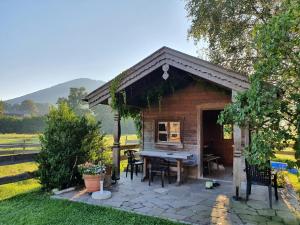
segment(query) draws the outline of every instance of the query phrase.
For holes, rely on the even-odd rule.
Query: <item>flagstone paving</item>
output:
[[[83,190],[81,191],[76,191],[54,196],[52,197],[57,198],[68,199],[72,201],[84,202],[90,204],[106,206],[112,207],[141,214],[160,217],[185,223],[205,225],[207,224],[238,225],[246,224],[273,225],[281,224],[292,225],[300,225],[299,207],[293,208],[285,198],[283,194],[283,190],[279,190],[280,196],[279,201],[273,200],[273,209],[270,209],[268,203],[268,195],[266,187],[256,186],[252,187],[252,193],[248,202],[242,201],[234,201],[232,198],[232,184],[229,182],[221,182],[219,187],[209,190],[205,189],[205,180],[192,180],[180,186],[173,184],[166,184],[165,188],[161,188],[159,180],[155,181],[150,187],[147,182],[141,182],[139,177],[135,177],[131,182],[130,178],[125,178],[123,173],[121,179],[112,189],[112,198],[105,200],[95,200]]]

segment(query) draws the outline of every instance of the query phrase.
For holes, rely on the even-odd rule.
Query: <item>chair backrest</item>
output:
[[[166,165],[166,161],[164,159],[160,158],[152,157],[154,158],[150,158],[149,164],[151,165],[151,169],[154,170],[159,170],[164,166]]]
[[[260,168],[256,165],[250,165],[246,160],[246,176],[247,180],[254,184],[263,185],[267,186],[271,185],[272,180],[271,177],[271,169],[270,167],[262,169]]]
[[[124,152],[127,157],[128,161],[128,163],[133,163],[135,161],[135,157],[134,152],[133,150],[127,150]]]

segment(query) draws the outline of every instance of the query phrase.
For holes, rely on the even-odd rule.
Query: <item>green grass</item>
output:
[[[279,154],[275,154],[276,158],[276,161],[280,161],[284,162],[288,160],[292,161],[296,161],[295,156],[293,155],[289,155]]]
[[[49,198],[49,195],[48,195],[38,191],[21,195],[0,202],[0,225],[12,225],[10,224],[18,225],[24,224],[37,225],[50,225],[54,224],[59,225],[79,225],[87,224],[92,225],[101,224],[118,225],[116,224],[129,225],[137,225],[141,224],[146,225],[174,225],[179,223],[170,222],[166,220],[125,212],[110,208],[90,205],[62,200],[54,200]]]
[[[138,140],[137,135],[127,135],[122,135],[120,139],[120,145],[125,145],[125,141],[126,137],[127,136],[127,140]],[[108,146],[112,146],[113,144],[113,136],[111,135],[106,135],[104,139],[105,140],[105,144]]]
[[[11,176],[19,174],[26,172],[32,172],[36,170],[38,166],[37,163],[31,162],[26,162],[28,163],[13,164],[15,165],[0,166],[0,177]]]
[[[25,139],[26,143],[39,143],[39,134],[20,134],[12,133],[10,134],[0,134],[0,144],[10,144],[23,143]]]
[[[110,208],[98,206],[94,206],[85,204],[62,200],[57,200],[51,199],[49,195],[40,191],[40,185],[37,179],[30,179],[28,180],[4,185],[0,185],[0,225],[22,225],[26,224],[35,225],[51,225],[49,224],[64,225],[104,224],[115,225],[119,224],[128,225],[137,225],[141,224],[146,225],[173,225],[180,224],[162,219],[125,212]],[[37,166],[35,163],[21,163],[23,164],[4,166],[0,166],[0,177],[19,174],[25,171],[32,171],[36,170]],[[21,139],[21,135],[0,135],[1,141],[6,140],[5,142],[16,143]],[[112,136],[107,136],[106,139],[108,145],[112,145],[113,140]],[[127,139],[135,140],[136,136],[131,134]],[[124,144],[125,138],[124,135],[121,139],[121,144]],[[127,162],[121,162],[125,164]]]
[[[40,187],[38,180],[34,179],[31,179],[22,181],[19,182],[2,185],[0,185],[0,205],[4,204],[3,203],[2,201],[6,199],[9,199],[20,194],[22,194],[33,191],[34,190],[38,190]],[[1,221],[0,224],[2,224]],[[1,211],[0,214],[1,216]],[[1,205],[0,207],[1,209]]]
[[[11,134],[0,134],[0,144],[23,144],[25,139],[25,143],[32,144],[38,144],[39,142],[39,134],[17,134],[13,133]],[[0,151],[16,150],[24,150],[22,147],[20,148],[1,148]],[[26,147],[25,150],[40,150],[40,147]]]
[[[288,178],[294,189],[298,194],[300,198],[300,182],[298,180],[297,176],[295,174],[287,173]]]
[[[0,225],[22,225],[26,224],[35,225],[51,225],[49,224],[64,225],[104,224],[115,225],[119,224],[126,225],[137,225],[141,224],[146,225],[174,225],[180,223],[177,223],[158,218],[150,217],[122,211],[111,208],[91,205],[62,200],[51,199],[49,194],[41,192],[38,180],[34,179],[3,185],[0,185]],[[0,166],[0,176],[14,175],[26,171],[32,171],[36,169],[37,165],[34,163],[21,163],[23,164],[4,166]]]

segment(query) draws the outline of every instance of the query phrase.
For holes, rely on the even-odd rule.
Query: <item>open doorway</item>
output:
[[[222,126],[217,123],[218,116],[222,110],[203,110],[203,122],[202,120],[203,129],[203,177],[208,178],[219,180],[225,180],[232,181],[233,154],[233,133],[231,125],[226,125]]]

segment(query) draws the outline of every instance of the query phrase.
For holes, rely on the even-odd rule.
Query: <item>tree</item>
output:
[[[62,97],[57,100],[57,104],[59,104],[63,102],[67,103],[72,110],[78,115],[84,115],[91,112],[90,111],[86,103],[81,100],[87,95],[87,93],[84,87],[79,87],[81,88],[70,88],[70,90],[69,94],[67,98]]]
[[[25,100],[20,104],[19,108],[23,113],[32,115],[32,116],[36,115],[38,110],[37,109],[36,105],[35,104],[32,100]]]
[[[274,150],[281,150],[292,144],[294,145],[298,167],[300,166],[300,141],[299,137],[300,131],[300,33],[300,2],[296,0],[286,0],[282,4],[276,15],[273,16],[264,23],[255,26],[253,39],[255,44],[254,46],[258,57],[254,65],[254,72],[250,78],[250,89],[243,93],[238,94],[235,102],[227,107],[221,115],[218,122],[225,123],[235,123],[242,127],[249,127],[251,131],[251,144],[246,150],[246,156],[252,164],[265,165],[270,158],[273,157]]]
[[[4,102],[0,100],[0,116],[3,116],[4,114]]]
[[[265,24],[272,16],[276,14],[280,7],[282,1],[276,0],[272,1],[264,0],[247,0],[243,1],[237,0],[186,0],[186,9],[188,13],[188,17],[191,21],[191,26],[189,30],[189,36],[197,43],[200,39],[204,39],[209,43],[208,54],[211,61],[233,70],[246,74],[253,71],[253,62],[258,57],[256,51],[253,47],[254,40],[252,33],[255,26],[261,24]]]
[[[77,116],[66,103],[61,103],[57,108],[53,107],[51,108],[46,120],[46,127],[44,133],[40,138],[42,149],[38,156],[37,161],[39,164],[38,175],[44,189],[49,190],[53,188],[57,188],[61,189],[77,185],[82,182],[82,180],[77,168],[77,165],[84,163],[87,161],[94,162],[98,160],[100,156],[98,152],[103,146],[103,136],[100,132],[100,123],[96,122],[93,118],[85,116],[81,117]]]

